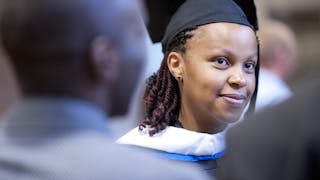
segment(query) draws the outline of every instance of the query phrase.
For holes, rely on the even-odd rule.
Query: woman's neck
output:
[[[222,123],[210,116],[206,114],[202,114],[195,112],[198,111],[194,108],[182,104],[181,107],[179,116],[179,120],[183,127],[184,128],[188,130],[204,133],[214,134],[222,131],[226,128],[227,124],[226,123]]]

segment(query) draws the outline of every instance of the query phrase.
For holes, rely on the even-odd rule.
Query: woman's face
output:
[[[192,114],[196,120],[205,125],[209,125],[217,123],[228,123],[233,122],[239,119],[245,107],[249,101],[255,89],[255,67],[257,63],[257,45],[254,31],[249,27],[237,24],[229,23],[215,23],[201,26],[192,32],[194,36],[187,41],[185,54],[182,55],[182,81],[178,81],[181,94],[181,111],[182,115]]]

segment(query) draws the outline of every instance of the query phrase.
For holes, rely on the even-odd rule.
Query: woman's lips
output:
[[[233,107],[238,107],[236,108],[242,107],[244,106],[246,98],[246,96],[241,94],[223,94],[219,96],[221,97],[228,103]]]

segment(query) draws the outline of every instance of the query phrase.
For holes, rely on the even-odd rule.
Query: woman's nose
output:
[[[243,73],[242,69],[234,69],[230,74],[229,79],[228,77],[228,82],[231,86],[240,88],[245,86],[247,85],[247,81],[245,77],[244,72]]]

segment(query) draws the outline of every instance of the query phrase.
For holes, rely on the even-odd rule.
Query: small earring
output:
[[[178,81],[181,81],[182,79],[181,75],[180,77],[179,75],[177,78]]]

